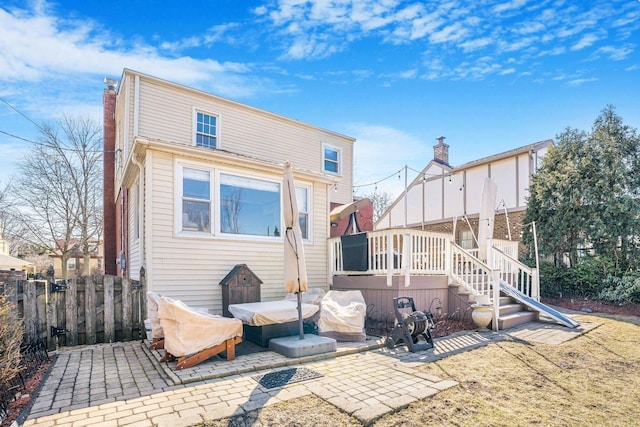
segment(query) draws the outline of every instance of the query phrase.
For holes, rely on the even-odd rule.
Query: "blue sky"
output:
[[[0,2],[0,99],[0,163],[0,185],[9,181],[15,161],[24,155],[32,144],[8,134],[30,140],[37,139],[37,128],[5,102],[35,122],[57,120],[62,114],[89,115],[101,121],[103,77],[119,79],[124,67],[161,77],[357,138],[354,184],[369,184],[391,175],[395,176],[377,187],[397,194],[405,183],[393,173],[406,166],[419,171],[432,159],[437,136],[445,135],[452,166],[555,136],[568,126],[589,131],[594,119],[607,104],[613,104],[626,124],[640,129],[640,0],[523,0],[437,1],[362,0],[174,1],[67,1],[61,2],[4,0]],[[374,186],[360,188],[360,193],[373,192]]]

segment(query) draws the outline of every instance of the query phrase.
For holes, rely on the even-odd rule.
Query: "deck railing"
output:
[[[495,293],[490,284],[502,279],[532,298],[539,299],[539,280],[537,271],[517,261],[518,251],[518,242],[496,239],[489,241],[488,258],[486,262],[477,257],[478,249],[465,249],[452,242],[452,235],[445,233],[439,233],[408,229],[388,229],[366,233],[366,241],[363,247],[358,249],[365,260],[365,267],[357,271],[345,269],[342,239],[338,237],[329,239],[329,258],[331,262],[330,275],[375,275],[387,277],[387,285],[391,286],[393,276],[405,276],[404,285],[410,286],[411,276],[422,275],[449,275],[451,280],[466,287],[474,296],[485,295],[496,301],[499,293]]]
[[[497,318],[499,311],[500,287],[491,285],[502,280],[532,298],[540,300],[538,271],[523,264],[517,260],[518,250],[518,242],[494,239],[488,242],[487,261],[480,260],[477,256],[478,249],[467,250],[453,242],[450,234],[407,229],[388,229],[366,233],[366,241],[362,239],[363,247],[358,249],[364,254],[366,267],[358,271],[344,270],[344,256],[341,237],[329,239],[329,255],[331,262],[330,275],[370,275],[387,276],[387,286],[392,286],[392,277],[403,275],[405,287],[410,286],[411,276],[422,275],[448,275],[450,282],[463,286],[478,300],[482,297],[486,302],[492,304],[494,309],[494,328],[497,328]]]
[[[531,268],[520,262],[513,256],[494,246],[492,250],[493,260],[493,268],[498,271],[499,278],[526,295],[537,300],[540,298],[539,289],[539,281],[538,272],[535,268]]]
[[[450,276],[453,281],[463,286],[475,296],[484,295],[489,299],[493,297],[491,291],[492,275],[492,271],[491,267],[455,243],[451,242],[451,267]]]
[[[366,233],[366,247],[359,249],[366,251],[366,268],[358,271],[349,270],[344,268],[345,263],[342,245],[342,239],[338,237],[329,239],[329,254],[331,262],[331,275],[370,274],[388,276],[387,284],[391,286],[391,278],[395,275],[405,275],[405,286],[409,286],[411,275],[436,275],[447,274],[447,259],[448,247],[451,236],[445,233],[438,233],[404,229],[389,229]]]

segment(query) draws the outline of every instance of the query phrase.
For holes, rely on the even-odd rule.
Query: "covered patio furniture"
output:
[[[236,319],[240,319],[244,325],[245,338],[266,348],[270,339],[275,338],[294,335],[298,332],[298,305],[296,299],[285,299],[282,300],[228,305],[228,310]],[[311,319],[319,310],[319,306],[316,304],[301,302],[302,319]],[[310,292],[308,301],[315,301],[319,299],[317,294]],[[302,296],[304,302],[305,291]]]
[[[182,369],[194,366],[222,352],[226,352],[226,360],[235,360],[235,346],[242,341],[242,322],[237,319],[229,318],[196,311],[180,301],[165,297],[161,297],[158,304],[158,314],[165,338],[164,346],[166,353],[162,361],[168,361],[177,358],[177,364],[175,369]]]
[[[318,331],[320,336],[332,338],[338,341],[366,341],[366,335],[365,330],[366,304],[360,290],[348,291],[335,291],[331,290],[325,295],[321,302],[321,308],[318,322]]]
[[[151,343],[149,347],[151,349],[164,349],[164,332],[160,323],[160,320],[158,316],[158,306],[161,295],[156,292],[149,291],[147,294],[147,304],[148,318],[151,324],[151,336],[147,337]]]

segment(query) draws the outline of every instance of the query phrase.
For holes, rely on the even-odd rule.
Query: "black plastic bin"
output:
[[[344,271],[368,271],[368,242],[366,233],[359,233],[357,234],[341,236],[343,267]]]

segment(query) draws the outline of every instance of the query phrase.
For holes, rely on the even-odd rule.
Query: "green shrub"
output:
[[[552,263],[544,262],[540,264],[540,276],[541,296],[554,298],[559,297],[584,297],[596,299],[605,287],[605,279],[614,271],[611,263],[606,260],[590,257],[580,258],[580,262],[572,268],[564,266],[556,266]]]
[[[601,300],[614,303],[640,303],[640,277],[636,275],[626,275],[620,278],[614,276],[610,276],[606,279],[604,288],[600,293],[598,297]]]
[[[6,296],[0,294],[0,381],[6,386],[11,379],[19,372],[21,358],[20,349],[23,337],[24,329],[23,320],[19,318],[14,304],[9,301]]]

